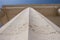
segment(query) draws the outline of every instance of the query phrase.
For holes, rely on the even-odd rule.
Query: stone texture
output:
[[[3,26],[2,27],[1,29],[0,27],[0,40],[60,40],[60,35],[59,31],[60,33],[60,28],[59,28],[49,20],[40,13],[35,10],[32,8],[29,7],[25,9],[11,20],[6,24]]]

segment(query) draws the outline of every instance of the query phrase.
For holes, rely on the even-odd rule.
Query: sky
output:
[[[60,0],[0,0],[0,7],[2,7],[2,5],[12,5],[23,4],[60,4]]]

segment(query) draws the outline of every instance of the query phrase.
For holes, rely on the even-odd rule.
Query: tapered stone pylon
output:
[[[55,24],[54,24],[45,17],[43,15],[32,8],[30,7],[29,7],[25,9],[17,15],[11,20],[6,24],[0,28],[0,40],[60,40],[60,32],[59,34],[60,30]]]

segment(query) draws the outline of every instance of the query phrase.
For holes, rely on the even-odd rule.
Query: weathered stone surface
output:
[[[20,13],[11,20],[1,28],[0,29],[0,40],[60,40],[60,32],[59,34],[60,30],[60,29],[54,24],[45,17],[43,15],[32,8],[28,7],[30,8],[27,8]]]

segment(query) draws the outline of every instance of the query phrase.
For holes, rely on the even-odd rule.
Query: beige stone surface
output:
[[[35,8],[35,10],[36,10],[42,14],[46,16],[54,16],[58,15],[57,10],[57,8],[52,8],[46,7],[48,8],[45,7],[43,8]]]
[[[29,7],[25,9],[23,11],[17,15],[11,20],[6,24],[3,26],[2,27],[1,29],[0,27],[0,40],[60,40],[60,35],[59,31],[60,33],[60,28],[48,19],[40,13],[33,9],[34,8]]]
[[[9,20],[10,20],[14,17],[24,9],[26,8],[23,8],[19,7],[21,8],[15,7],[5,7],[4,6],[3,11],[6,15],[8,19]]]
[[[6,24],[0,28],[0,40],[28,40],[28,33],[29,29],[28,31],[29,27],[29,8],[28,8],[24,10],[16,16],[10,21]]]
[[[51,16],[47,17],[47,18],[53,22],[55,24],[60,27],[60,16],[52,16],[54,17]]]
[[[6,24],[8,21],[8,19],[6,15],[4,15],[0,20],[2,24]]]
[[[58,33],[58,31],[60,28],[56,28],[59,27],[53,24],[52,23],[52,22],[48,20],[50,19],[48,19],[42,15],[42,14],[31,8],[30,11],[30,24],[29,28],[30,26],[29,33],[29,40],[60,40],[59,36],[60,38],[60,33]]]

